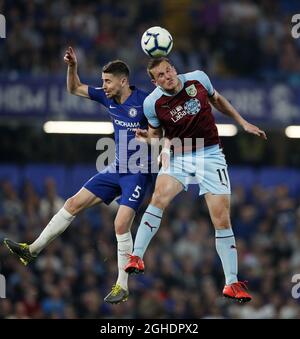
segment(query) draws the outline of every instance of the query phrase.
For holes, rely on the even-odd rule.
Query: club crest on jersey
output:
[[[128,116],[129,114],[129,117],[133,118],[137,116],[137,109],[135,108],[131,108],[129,111]]]
[[[195,99],[190,99],[189,101],[185,102],[184,106],[184,110],[190,115],[194,115],[198,113],[200,111],[201,107],[200,101],[198,99],[194,98]]]
[[[187,94],[191,97],[195,97],[197,94],[197,90],[194,84],[193,84],[189,86],[185,89]]]

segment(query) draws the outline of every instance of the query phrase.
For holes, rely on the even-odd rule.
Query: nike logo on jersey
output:
[[[117,107],[110,105],[109,106],[110,109],[115,109]]]

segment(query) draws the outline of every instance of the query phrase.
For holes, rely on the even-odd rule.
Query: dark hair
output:
[[[165,61],[172,65],[173,66],[172,62],[166,57],[161,57],[159,58],[153,58],[148,62],[147,71],[147,72],[151,79],[154,79],[153,75],[151,71],[151,70],[159,65],[164,61]]]
[[[123,75],[129,78],[129,73],[130,73],[128,65],[124,62],[120,60],[115,60],[111,61],[102,67],[102,72],[105,73],[109,73],[115,75]]]

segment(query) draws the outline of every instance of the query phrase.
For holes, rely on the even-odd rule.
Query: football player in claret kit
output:
[[[116,159],[113,163],[93,177],[81,188],[79,192],[65,202],[64,206],[51,220],[39,236],[32,244],[18,243],[8,239],[3,240],[8,248],[19,257],[22,263],[26,265],[35,259],[40,252],[69,226],[78,213],[87,208],[103,202],[107,204],[111,203],[115,198],[120,196],[119,201],[119,208],[115,220],[115,230],[117,241],[118,275],[117,282],[104,300],[110,303],[117,303],[128,300],[128,274],[123,270],[128,260],[128,256],[132,251],[132,238],[130,229],[137,210],[142,203],[148,188],[152,186],[154,176],[148,171],[138,171],[130,172],[127,161],[134,152],[128,149],[128,144],[131,140],[135,140],[135,128],[147,128],[147,120],[143,111],[143,103],[148,94],[134,87],[129,85],[129,67],[122,61],[118,60],[112,61],[103,67],[102,72],[103,87],[99,88],[86,85],[81,83],[77,72],[77,59],[74,51],[70,46],[65,53],[64,60],[68,64],[67,79],[67,85],[69,93],[97,101],[108,109],[114,126],[116,147]],[[150,165],[150,156],[145,156],[137,166],[144,168]],[[126,140],[118,140],[121,132],[126,135]]]
[[[149,60],[148,73],[156,88],[144,101],[144,111],[148,120],[148,130],[136,130],[136,137],[151,143],[151,138],[164,135],[167,141],[162,152],[162,167],[157,178],[154,192],[150,203],[142,218],[134,243],[134,250],[125,269],[129,273],[138,273],[144,270],[143,256],[152,238],[159,228],[164,210],[178,193],[187,188],[188,184],[197,180],[200,190],[200,195],[204,194],[212,222],[215,229],[216,249],[222,263],[226,283],[223,292],[224,297],[232,298],[242,302],[250,301],[251,297],[247,290],[246,282],[240,282],[237,277],[238,269],[236,244],[230,218],[230,198],[231,190],[226,161],[222,151],[215,121],[210,104],[224,114],[234,119],[247,132],[266,139],[265,132],[245,120],[241,116],[227,100],[214,89],[208,76],[202,71],[197,70],[193,72],[178,75],[174,67],[166,57]],[[174,138],[193,140],[190,149],[174,150],[174,154],[170,158],[170,146]],[[199,138],[204,141],[201,148],[197,148]],[[201,169],[195,165],[195,160],[204,165]]]

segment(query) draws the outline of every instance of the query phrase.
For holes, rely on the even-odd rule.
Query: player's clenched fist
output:
[[[148,130],[144,129],[142,129],[138,128],[134,130],[135,132],[135,136],[139,141],[148,143],[149,142],[148,137]]]
[[[73,66],[77,65],[77,60],[76,55],[73,49],[71,48],[73,47],[68,47],[68,48],[65,53],[64,58],[65,64],[66,62],[68,66]]]

